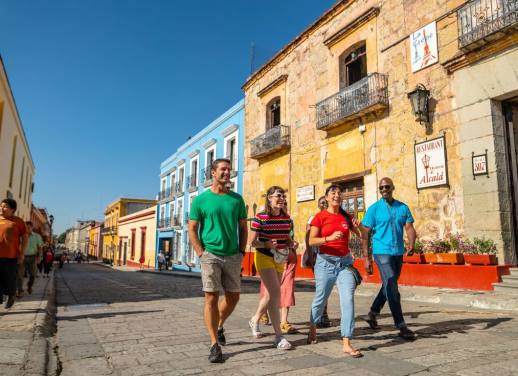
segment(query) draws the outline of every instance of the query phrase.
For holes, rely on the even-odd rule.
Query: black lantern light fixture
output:
[[[420,124],[429,122],[428,104],[430,95],[430,91],[422,84],[417,84],[416,88],[412,92],[408,93],[408,97],[411,103],[413,112],[416,118],[416,121],[419,121]]]

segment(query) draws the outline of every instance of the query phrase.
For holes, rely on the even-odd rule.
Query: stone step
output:
[[[495,291],[505,292],[505,293],[509,294],[518,295],[518,285],[511,285],[507,283],[502,283],[494,283],[493,286]]]
[[[502,281],[501,283],[506,285],[510,287],[513,287],[518,288],[518,279],[505,278],[505,276],[502,276]]]
[[[509,271],[510,271],[510,275],[517,276],[518,276],[518,268],[510,268]]]
[[[518,275],[503,275],[501,276],[503,281],[509,281],[511,282],[516,281],[518,284]]]

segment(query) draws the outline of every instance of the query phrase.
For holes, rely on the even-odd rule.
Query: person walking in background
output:
[[[295,246],[290,234],[292,222],[285,209],[285,202],[286,198],[284,189],[278,186],[271,186],[266,193],[265,211],[256,215],[251,224],[252,235],[251,244],[256,250],[254,257],[254,263],[262,281],[266,287],[266,291],[260,300],[256,312],[249,322],[254,338],[259,338],[263,335],[259,327],[259,320],[266,307],[275,333],[274,345],[279,349],[284,350],[290,349],[291,345],[282,335],[280,324],[280,312],[279,308],[280,298],[280,282],[289,254],[289,248]]]
[[[415,340],[415,334],[407,326],[404,319],[400,301],[400,294],[398,288],[398,282],[403,262],[404,247],[403,230],[406,231],[409,247],[408,254],[412,254],[415,246],[416,234],[413,224],[414,220],[409,208],[406,204],[393,198],[393,194],[395,187],[392,180],[385,176],[379,183],[379,188],[382,198],[368,208],[361,227],[363,233],[362,248],[366,268],[368,273],[372,273],[372,266],[368,257],[369,246],[368,241],[368,235],[372,230],[372,253],[381,275],[382,287],[372,304],[366,321],[372,329],[378,329],[377,317],[388,300],[389,305],[396,328],[399,329],[399,336],[407,340]]]
[[[314,274],[314,267],[316,260],[317,255],[319,252],[319,246],[309,246],[309,240],[311,225],[314,215],[311,215],[307,223],[305,241],[306,245],[306,249],[303,258],[303,267],[310,267]],[[323,312],[321,321],[317,324],[317,328],[328,328],[332,325],[328,315],[328,302],[326,301]],[[325,196],[321,196],[318,200],[318,207],[319,211],[327,209],[328,205],[327,201]]]
[[[54,255],[51,250],[51,248],[52,247],[48,246],[44,255],[44,277],[45,277],[49,278],[49,274],[53,264],[54,259]]]
[[[220,345],[226,345],[223,325],[235,308],[239,300],[241,287],[241,280],[240,276],[243,257],[246,249],[248,232],[246,207],[242,197],[238,194],[229,190],[231,170],[231,161],[227,159],[216,159],[211,165],[212,186],[193,200],[189,216],[189,238],[196,253],[200,259],[203,290],[205,295],[204,318],[211,341],[208,360],[213,363],[218,363],[224,361]],[[224,291],[225,295],[223,300],[219,302],[220,289]]]
[[[342,188],[337,185],[331,185],[326,190],[326,199],[328,203],[328,208],[317,213],[311,223],[309,245],[319,247],[315,265],[315,294],[311,308],[310,321],[310,329],[307,342],[312,344],[317,342],[316,325],[320,322],[324,307],[333,288],[336,284],[339,293],[341,314],[341,332],[343,352],[354,358],[358,358],[363,356],[360,351],[354,348],[351,343],[354,326],[354,294],[356,287],[356,281],[352,269],[353,260],[348,247],[350,232],[354,232],[357,236],[361,236],[358,226],[360,224],[342,209]]]
[[[140,270],[143,270],[145,262],[145,258],[144,255],[141,255],[140,259],[139,257]]]
[[[7,198],[0,202],[0,304],[3,303],[3,296],[7,295],[8,299],[4,308],[11,308],[15,301],[17,271],[18,266],[23,262],[24,252],[27,246],[28,240],[28,234],[26,226],[22,219],[14,215],[17,208],[17,204],[15,200]]]
[[[160,252],[157,257],[158,268],[160,272],[162,270],[162,266],[163,268],[166,261],[165,260],[165,256],[163,252],[164,251],[160,251]]]
[[[26,272],[29,278],[27,288],[27,292],[31,295],[36,273],[36,259],[39,254],[41,254],[43,246],[43,241],[40,235],[33,231],[33,225],[31,221],[25,222],[28,234],[28,243],[24,253],[24,262],[19,265],[18,274],[18,280],[17,284],[19,297],[23,296],[24,291],[23,286],[23,280]]]

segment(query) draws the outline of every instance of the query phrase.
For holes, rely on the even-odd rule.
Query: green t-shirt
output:
[[[199,234],[201,242],[205,250],[219,256],[228,256],[233,255],[239,252],[238,236],[239,228],[239,220],[246,219],[247,215],[244,200],[239,194],[232,192],[220,195],[214,193],[209,189],[195,198],[192,203],[190,211],[189,219],[200,222]]]
[[[40,235],[34,232],[32,232],[29,236],[28,240],[28,244],[26,249],[24,253],[25,256],[34,256],[38,254],[38,247],[43,245],[43,241]]]

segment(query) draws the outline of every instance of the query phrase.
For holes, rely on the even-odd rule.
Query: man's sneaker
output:
[[[217,340],[220,345],[225,346],[226,344],[226,339],[224,333],[224,328],[222,327],[217,329]]]
[[[5,305],[5,308],[8,309],[12,307],[15,301],[15,296],[9,296],[7,301]]]
[[[414,340],[415,338],[415,333],[406,327],[403,327],[402,329],[401,327],[398,335],[402,338],[406,340]]]
[[[221,348],[218,343],[215,343],[210,349],[210,353],[208,358],[209,362],[214,363],[219,363],[223,362],[223,357],[222,353]]]

